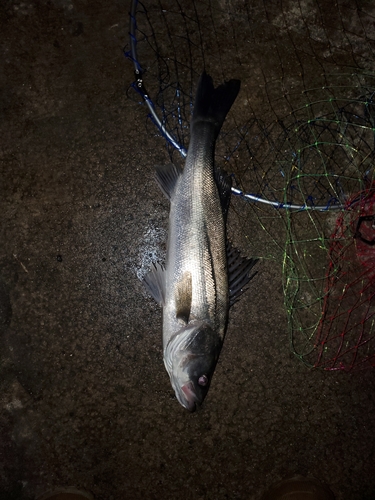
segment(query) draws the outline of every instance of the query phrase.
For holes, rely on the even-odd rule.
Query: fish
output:
[[[258,260],[243,258],[238,250],[231,245],[226,234],[226,223],[231,194],[231,177],[214,163],[215,144],[224,121],[240,90],[240,80],[232,79],[215,88],[211,77],[204,70],[198,83],[190,127],[190,140],[184,168],[172,164],[155,167],[155,176],[157,183],[170,202],[167,249],[165,265],[155,262],[143,281],[146,288],[151,295],[163,308],[163,355],[164,363],[177,399],[184,408],[192,412],[201,406],[208,392],[223,343],[227,327],[229,308],[240,297],[251,277],[249,273]]]

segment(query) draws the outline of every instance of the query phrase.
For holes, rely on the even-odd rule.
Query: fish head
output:
[[[172,386],[178,400],[183,407],[190,411],[194,411],[197,405],[201,405],[207,394],[210,384],[220,352],[222,345],[222,339],[207,322],[195,321],[184,327],[173,335],[167,345],[164,352],[164,360],[166,368],[169,374]]]

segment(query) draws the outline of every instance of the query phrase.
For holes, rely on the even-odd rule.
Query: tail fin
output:
[[[224,122],[225,118],[236,98],[240,89],[240,81],[233,79],[220,85],[215,89],[212,78],[204,71],[201,76],[198,85],[195,101],[192,124],[199,121],[208,121],[213,123],[215,127],[215,138],[217,137]]]

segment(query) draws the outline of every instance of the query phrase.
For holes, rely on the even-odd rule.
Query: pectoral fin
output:
[[[249,259],[241,256],[240,251],[232,246],[228,241],[227,243],[227,257],[228,269],[229,291],[229,296],[230,306],[235,303],[246,289],[244,288],[250,280],[254,277],[256,273],[250,275],[250,271],[259,259]]]
[[[156,180],[160,188],[169,200],[172,198],[176,183],[179,177],[182,172],[181,168],[178,167],[171,163],[167,165],[155,167],[155,174]]]
[[[165,270],[163,266],[158,263],[154,263],[153,268],[144,278],[143,281],[145,287],[157,303],[163,306],[165,302]]]
[[[192,297],[192,277],[190,272],[186,271],[183,275],[181,279],[178,283],[176,289],[176,297],[175,301],[176,305],[176,317],[188,324],[191,309]]]

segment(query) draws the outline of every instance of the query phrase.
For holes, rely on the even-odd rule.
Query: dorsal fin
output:
[[[250,271],[259,259],[249,259],[241,256],[240,251],[231,245],[231,244],[228,240],[227,245],[228,280],[229,282],[229,298],[230,306],[239,300],[239,298],[246,289],[244,288],[251,279],[255,276],[256,272],[250,275]]]
[[[226,221],[230,203],[231,196],[232,178],[223,170],[215,166],[215,180],[218,188],[224,220]]]

